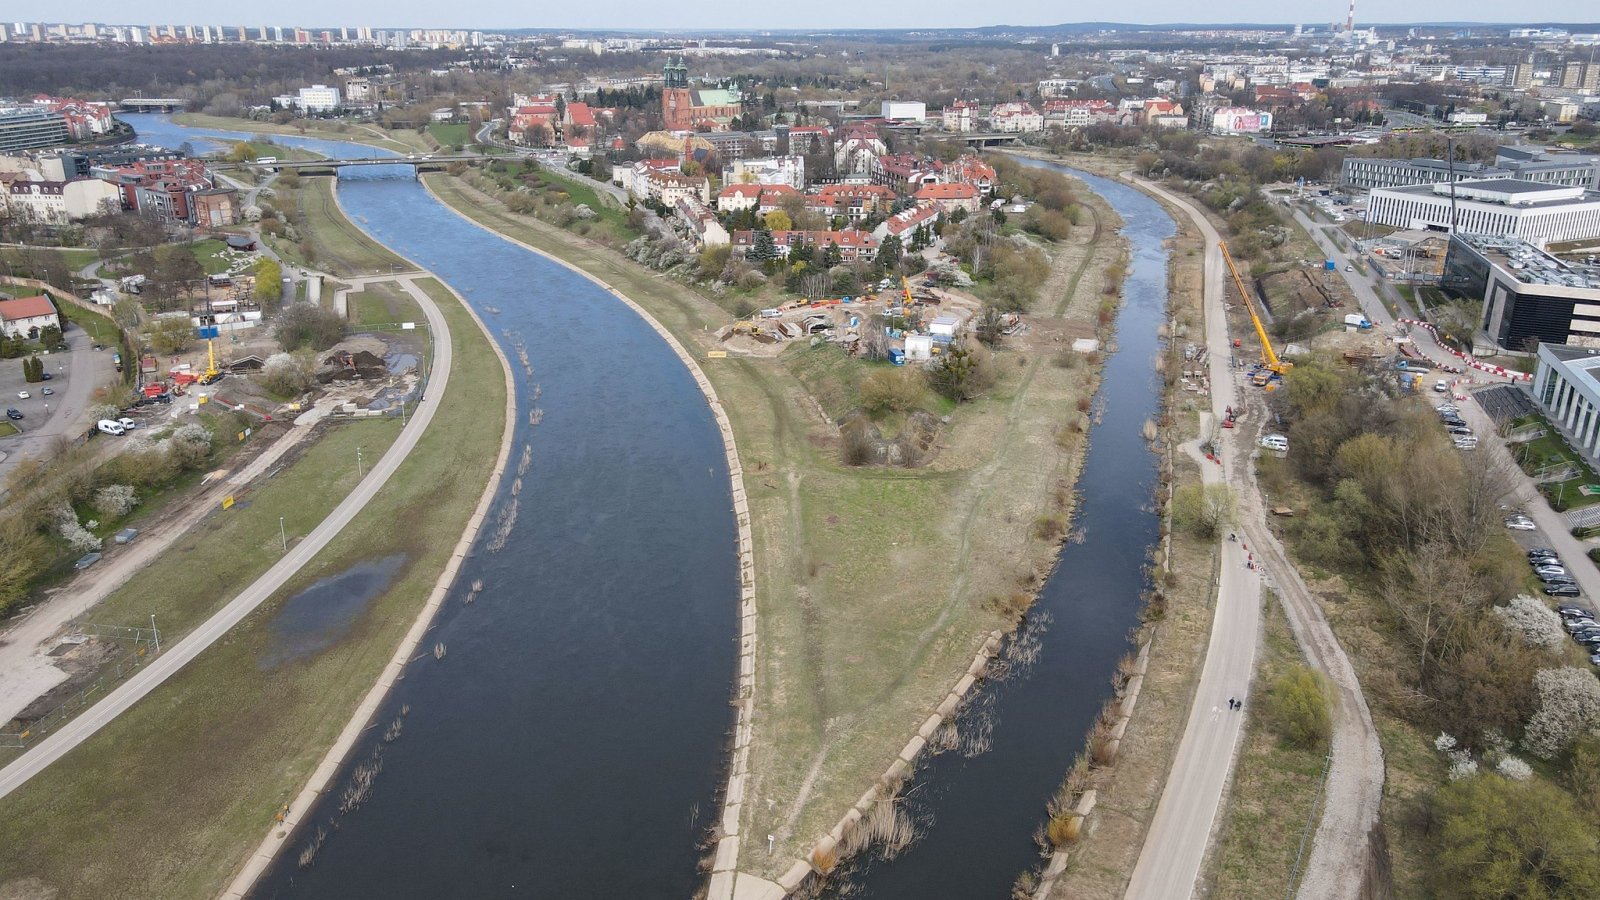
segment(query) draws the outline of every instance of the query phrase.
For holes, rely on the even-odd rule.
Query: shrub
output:
[[[1600,681],[1588,670],[1569,667],[1541,669],[1535,676],[1534,683],[1538,697],[1538,708],[1524,730],[1523,746],[1540,758],[1549,759],[1560,753],[1580,734],[1600,722]]]
[[[299,394],[311,387],[315,380],[313,370],[314,360],[307,355],[302,354],[278,353],[268,358],[262,367],[261,382],[268,390],[280,396],[291,396]]]
[[[284,350],[292,351],[305,347],[320,351],[332,346],[345,336],[345,323],[334,311],[308,303],[298,303],[290,306],[281,314],[274,333]]]
[[[1521,637],[1528,644],[1555,652],[1565,645],[1566,635],[1559,616],[1541,601],[1527,595],[1519,595],[1511,600],[1507,606],[1493,608],[1494,612],[1504,623],[1507,629]]]
[[[1540,779],[1515,781],[1487,773],[1457,781],[1440,789],[1433,797],[1433,845],[1428,867],[1434,895],[1442,900],[1502,900],[1509,898],[1572,900],[1600,896],[1600,854],[1596,853],[1597,837],[1593,824],[1586,820],[1573,800],[1558,788]]]
[[[1076,843],[1081,834],[1082,817],[1070,812],[1064,812],[1051,817],[1047,827],[1047,836],[1051,844],[1057,848]]]
[[[1501,775],[1513,781],[1523,781],[1528,779],[1532,774],[1531,766],[1523,760],[1513,756],[1504,756],[1496,765],[1496,771]]]
[[[94,507],[101,516],[108,519],[115,519],[126,515],[137,503],[134,486],[126,484],[111,484],[99,489],[94,495]]]
[[[206,462],[212,449],[212,433],[201,425],[195,423],[191,423],[178,428],[167,441],[167,452],[169,457],[178,467],[186,469],[198,468]]]
[[[865,378],[860,387],[861,407],[874,416],[890,412],[907,412],[918,407],[926,390],[926,378],[920,369],[900,367],[876,369]]]
[[[1231,488],[1221,484],[1185,484],[1174,492],[1172,507],[1172,520],[1175,527],[1192,533],[1203,538],[1215,538],[1234,517],[1234,496]]]
[[[1315,749],[1325,746],[1331,734],[1331,718],[1327,693],[1321,675],[1305,665],[1295,665],[1274,679],[1267,693],[1266,713],[1270,725],[1286,743],[1305,749]]]

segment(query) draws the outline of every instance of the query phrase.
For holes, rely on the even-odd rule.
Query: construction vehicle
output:
[[[902,275],[902,283],[905,301],[905,306],[908,308],[912,306],[914,302],[912,290],[907,277]]]
[[[207,342],[208,348],[208,363],[206,371],[197,379],[201,385],[209,385],[220,379],[221,373],[216,364],[214,345],[214,339],[208,338]]]
[[[1248,291],[1224,240],[1218,242],[1221,252],[1248,312],[1261,344],[1262,368],[1256,372],[1252,380],[1255,385],[1272,391],[1291,367],[1292,363],[1281,360],[1273,347],[1260,318],[1255,310]]]

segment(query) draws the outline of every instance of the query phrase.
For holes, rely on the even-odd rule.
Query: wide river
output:
[[[351,814],[319,809],[311,821],[335,824],[308,869],[297,864],[304,833],[256,893],[263,897],[411,897],[689,898],[704,882],[695,865],[716,811],[736,661],[737,574],[731,501],[720,439],[707,406],[682,364],[636,315],[588,280],[471,225],[432,199],[403,167],[349,170],[339,181],[340,202],[357,224],[383,243],[435,272],[471,302],[512,361],[518,402],[513,464],[531,447],[514,524],[501,550],[486,549],[516,473],[511,471],[456,589],[482,578],[485,588],[474,604],[448,603],[428,641],[446,644],[447,658],[410,667],[377,722],[409,706],[403,737],[388,746],[370,798]],[[986,753],[947,753],[920,767],[907,797],[925,835],[898,859],[857,867],[850,896],[877,898],[1006,898],[1016,876],[1039,862],[1031,834],[1109,689],[1147,582],[1143,565],[1159,534],[1150,503],[1157,470],[1140,431],[1158,413],[1159,387],[1152,365],[1165,312],[1168,240],[1175,225],[1157,203],[1124,184],[1072,171],[1117,209],[1133,253],[1113,351],[1106,360],[1076,522],[1084,540],[1067,545],[1033,612],[1037,660],[988,685],[972,706],[991,736]],[[159,116],[126,116],[146,142],[211,149],[207,134],[235,140],[245,135],[182,128]],[[277,141],[335,157],[372,156],[370,147],[286,136]],[[376,727],[351,759],[365,760],[380,737]],[[524,344],[533,372],[525,372],[514,349]]]
[[[346,212],[376,239],[436,273],[472,303],[510,359],[516,382],[516,430],[511,465],[485,528],[425,646],[446,644],[446,657],[412,664],[377,720],[385,724],[408,705],[403,735],[387,747],[369,799],[350,815],[319,808],[310,822],[337,822],[309,868],[298,867],[303,832],[257,892],[261,897],[571,897],[688,898],[701,883],[698,848],[715,818],[737,660],[738,577],[732,500],[721,438],[705,400],[682,363],[638,315],[587,279],[470,224],[431,198],[404,167],[348,170],[338,186]],[[209,149],[203,135],[156,117],[128,116],[144,141]],[[524,449],[532,448],[514,522],[501,550],[488,550]],[[373,155],[370,147],[282,137],[279,141],[336,157]],[[470,606],[459,600],[476,578],[484,590]],[[533,374],[525,373],[514,348],[525,344]],[[352,761],[370,757],[370,744],[355,749]]]

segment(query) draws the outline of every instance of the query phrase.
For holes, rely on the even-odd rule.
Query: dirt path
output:
[[[1306,900],[1340,900],[1357,896],[1369,858],[1369,834],[1378,821],[1384,775],[1382,748],[1356,674],[1325,616],[1266,522],[1267,513],[1247,457],[1250,443],[1242,441],[1228,467],[1228,481],[1237,487],[1240,528],[1264,570],[1267,583],[1277,592],[1293,632],[1309,664],[1327,676],[1335,692],[1330,770],[1324,792],[1323,813],[1297,894]],[[1219,405],[1234,405],[1235,374],[1226,366],[1230,357],[1218,233],[1207,218],[1190,202],[1146,181],[1135,180],[1140,186],[1187,213],[1207,242],[1205,290],[1207,337],[1213,369],[1213,416],[1223,411]],[[1158,831],[1157,826],[1168,801],[1165,793],[1139,862],[1160,868],[1185,846],[1192,855],[1194,842],[1209,846],[1213,831]],[[1204,779],[1219,801],[1234,761],[1233,754],[1197,757],[1185,767],[1181,753],[1169,777],[1169,791]],[[1137,876],[1128,897],[1190,897],[1195,883],[1171,884],[1159,892],[1135,891]],[[1246,421],[1265,422],[1265,401],[1254,393],[1248,398],[1253,411]],[[1205,700],[1197,695],[1197,707]]]

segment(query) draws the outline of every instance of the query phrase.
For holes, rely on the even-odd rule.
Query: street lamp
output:
[[[285,524],[285,517],[280,516],[280,535],[283,551],[285,554],[287,551],[287,546]]]
[[[364,477],[362,465],[362,448],[358,446],[356,449],[356,453],[358,466],[358,477]]]

